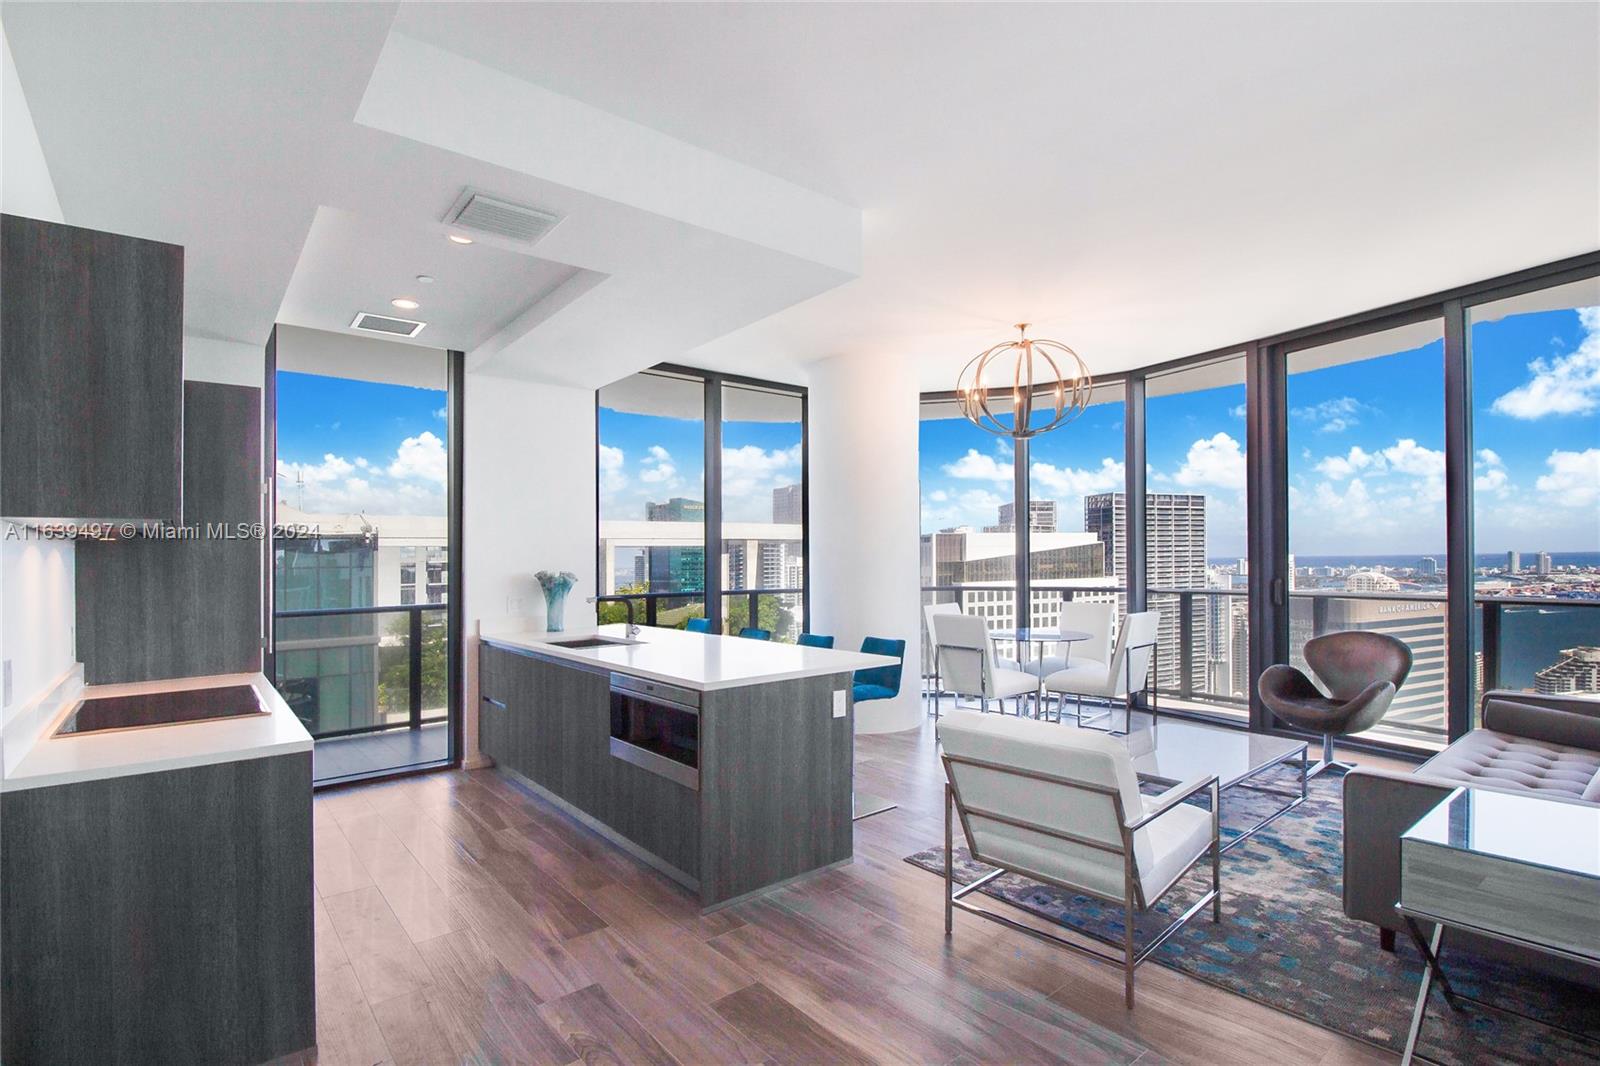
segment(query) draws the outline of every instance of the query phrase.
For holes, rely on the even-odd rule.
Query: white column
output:
[[[903,639],[907,642],[906,665],[898,699],[866,702],[856,708],[856,732],[887,732],[915,728],[923,719],[919,696],[920,624],[918,458],[918,387],[911,358],[875,354],[870,357],[836,357],[813,365],[809,389],[811,630],[835,635],[837,648],[857,648],[867,635]]]

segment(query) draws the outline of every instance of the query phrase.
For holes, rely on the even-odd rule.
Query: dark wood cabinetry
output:
[[[316,1042],[310,752],[6,792],[0,798],[5,828],[0,847],[6,882],[0,897],[0,926],[4,936],[0,1057],[9,1066],[63,1063],[165,1063],[251,1064],[299,1052]]]
[[[4,214],[0,220],[0,432],[0,513],[11,518],[179,521],[181,513],[183,249],[177,246]]]
[[[833,691],[849,691],[849,674],[786,680],[699,693],[674,690],[675,702],[693,706],[696,775],[663,774],[613,752],[613,679],[609,671],[487,643],[480,646],[480,747],[502,769],[534,787],[699,894],[702,905],[712,906],[851,856],[852,712],[833,718]]]
[[[185,539],[136,538],[79,541],[75,554],[78,617],[77,646],[88,684],[99,684],[258,671],[261,667],[262,542],[252,525],[261,523],[261,398],[259,388],[192,381],[184,385],[186,430],[184,484],[186,511]]]

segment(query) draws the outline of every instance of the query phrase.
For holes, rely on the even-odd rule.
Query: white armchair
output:
[[[942,687],[953,694],[980,699],[982,710],[987,711],[990,699],[998,700],[1003,713],[1005,699],[1014,699],[1020,715],[1023,695],[1038,696],[1039,680],[1032,674],[999,665],[986,623],[981,617],[964,614],[937,614],[932,616]]]
[[[1028,720],[955,712],[939,720],[938,733],[947,780],[945,822],[945,932],[953,934],[953,909],[960,909],[1124,968],[1126,1006],[1134,1005],[1134,970],[1155,950],[1209,903],[1213,921],[1221,921],[1218,779],[1213,776],[1186,781],[1155,797],[1142,796],[1126,745],[1107,735]],[[967,902],[964,898],[1005,872],[1124,905],[1123,943],[1087,934],[1122,951],[1120,957],[1056,936]],[[1141,948],[1135,946],[1134,917],[1156,903],[1209,852],[1212,888]],[[972,858],[998,869],[959,889],[952,876],[953,814],[959,821]],[[1203,792],[1209,793],[1210,811],[1182,801]]]
[[[1123,620],[1110,662],[1074,661],[1066,668],[1047,675],[1043,679],[1044,688],[1051,693],[1074,696],[1077,720],[1082,724],[1082,697],[1086,695],[1111,700],[1122,699],[1131,713],[1133,695],[1146,689],[1157,646],[1159,611],[1146,611],[1129,614]]]

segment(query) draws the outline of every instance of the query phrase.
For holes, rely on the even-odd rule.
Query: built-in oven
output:
[[[643,678],[614,673],[610,677],[610,752],[612,756],[694,790],[699,789],[699,694],[689,689]]]

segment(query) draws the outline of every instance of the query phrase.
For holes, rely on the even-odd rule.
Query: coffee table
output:
[[[1450,985],[1439,959],[1446,931],[1466,931],[1562,959],[1600,968],[1600,808],[1558,802],[1532,796],[1462,788],[1451,793],[1401,836],[1401,899],[1396,906],[1425,962],[1402,1063],[1413,1061],[1432,985],[1437,981],[1450,1008],[1459,1010],[1463,1003],[1527,1019],[1522,1013],[1464,995]],[[1424,937],[1422,923],[1433,924],[1432,937]],[[1570,1034],[1593,1041],[1588,1034]]]
[[[1222,853],[1232,849],[1305,801],[1307,797],[1307,742],[1137,712],[1130,716],[1128,733],[1120,738],[1129,746],[1134,769],[1141,779],[1168,787],[1200,777],[1216,775],[1223,799],[1230,789],[1239,788],[1283,799],[1286,803],[1223,845]],[[1276,767],[1296,760],[1299,765],[1299,786],[1297,792],[1262,784],[1254,779]]]

